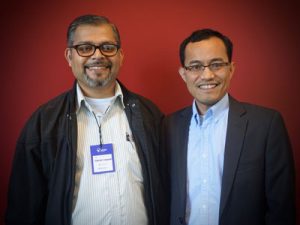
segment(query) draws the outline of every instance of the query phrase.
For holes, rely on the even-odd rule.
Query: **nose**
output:
[[[101,52],[99,48],[100,47],[96,48],[96,49],[93,55],[92,54],[92,58],[104,58],[105,57]]]
[[[215,74],[208,68],[210,67],[204,67],[204,68],[200,76],[202,80],[203,79],[205,80],[209,80],[213,78],[214,78]]]

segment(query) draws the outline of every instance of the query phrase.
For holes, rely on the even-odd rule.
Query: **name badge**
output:
[[[99,174],[103,173],[114,172],[115,171],[115,167],[113,149],[113,145],[111,144],[103,144],[101,148],[100,145],[96,145],[90,146],[91,155],[92,165],[92,173],[95,174]]]

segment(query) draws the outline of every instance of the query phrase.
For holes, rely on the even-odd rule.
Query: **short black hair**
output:
[[[89,15],[83,15],[76,18],[71,22],[68,28],[67,33],[67,43],[68,47],[72,46],[73,45],[74,37],[75,30],[76,30],[78,26],[83,25],[101,25],[106,24],[110,25],[113,31],[118,45],[121,46],[120,34],[115,24],[111,23],[108,18],[107,18],[103,16],[93,15],[87,14]]]
[[[232,59],[232,57],[233,45],[230,39],[221,33],[217,31],[210,29],[201,29],[195,31],[181,43],[179,52],[181,65],[184,66],[185,56],[185,50],[187,45],[192,42],[192,43],[197,42],[204,40],[206,40],[212,37],[216,37],[221,39],[226,47],[227,55],[230,63]]]

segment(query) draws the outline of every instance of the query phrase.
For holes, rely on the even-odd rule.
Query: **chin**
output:
[[[218,99],[214,98],[205,98],[207,99],[202,99],[202,101],[200,101],[201,103],[209,107],[213,105],[218,102]]]
[[[89,75],[84,75],[84,83],[91,88],[102,87],[106,85],[108,83],[109,79],[96,79],[98,78],[93,79],[88,76]]]

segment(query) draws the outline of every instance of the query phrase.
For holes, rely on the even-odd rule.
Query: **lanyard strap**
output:
[[[93,114],[96,121],[97,125],[99,129],[99,134],[100,144],[100,148],[102,148],[103,142],[102,138],[101,125],[100,121],[98,122],[97,118],[94,112],[92,111]],[[106,114],[110,107],[109,105],[105,111],[104,116]]]
[[[96,116],[94,112],[92,112],[96,121],[97,125],[99,129],[99,134],[100,144],[100,148],[102,148],[103,142],[102,138],[101,125],[98,121]]]

